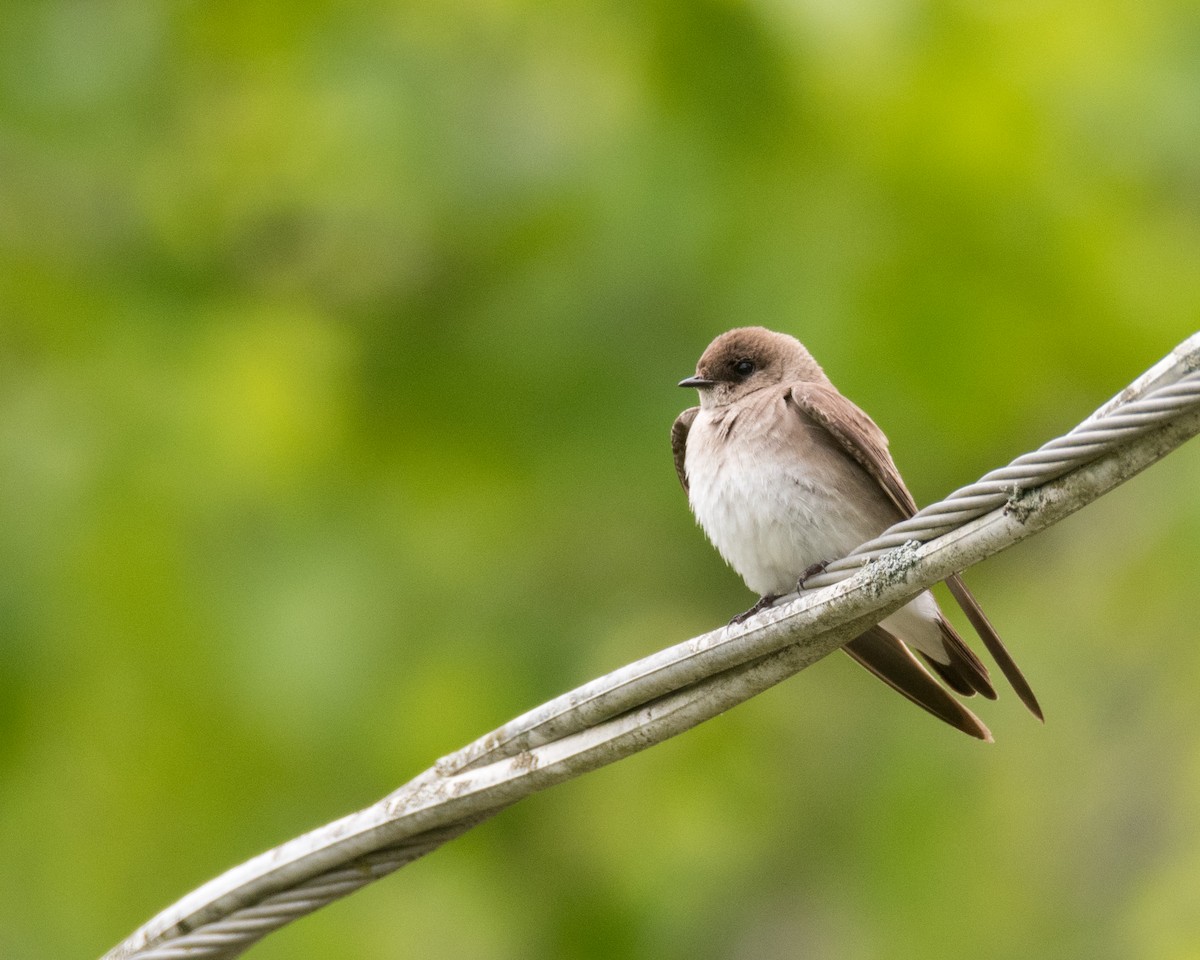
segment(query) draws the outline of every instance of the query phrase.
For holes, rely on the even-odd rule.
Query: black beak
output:
[[[716,381],[698,376],[692,376],[680,381],[678,386],[686,388],[703,388],[713,386]]]

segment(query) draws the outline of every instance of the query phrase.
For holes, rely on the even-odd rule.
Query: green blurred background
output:
[[[371,802],[468,740],[569,687],[722,622],[754,599],[695,529],[671,468],[667,428],[692,396],[674,387],[715,333],[757,322],[798,334],[840,386],[880,421],[919,501],[929,502],[1070,427],[1194,330],[1200,313],[1200,10],[1194,2],[999,2],[895,0],[393,3],[9,0],[0,24],[0,957],[95,957],[189,889],[265,848]],[[838,656],[677,741],[524,802],[416,865],[264,941],[257,960],[451,958],[1200,958],[1200,607],[1200,444],[1194,443],[1100,503],[968,575],[1047,707],[1043,728],[1008,693],[981,711],[999,740],[989,748],[942,727]]]

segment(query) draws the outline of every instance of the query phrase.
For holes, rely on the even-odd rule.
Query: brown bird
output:
[[[795,338],[756,326],[722,333],[705,350],[693,375],[678,385],[698,389],[700,404],[681,413],[671,429],[675,467],[697,521],[720,553],[761,599],[733,621],[739,622],[796,588],[800,580],[916,512],[916,505],[888,451],[887,438],[871,418],[837,390],[805,347]],[[987,669],[948,622],[928,590],[843,647],[847,653],[869,671],[933,715],[977,738],[992,740],[984,724],[942,686],[911,651],[915,650],[952,692],[996,698]],[[1043,713],[1030,687],[962,579],[956,573],[945,583],[1024,704],[1040,719]]]

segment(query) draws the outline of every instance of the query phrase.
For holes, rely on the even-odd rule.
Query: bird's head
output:
[[[731,403],[759,390],[779,384],[801,381],[829,382],[824,372],[804,346],[793,337],[760,327],[746,327],[731,330],[718,336],[706,349],[698,362],[695,375],[680,381],[679,386],[698,389],[701,406],[707,408]]]

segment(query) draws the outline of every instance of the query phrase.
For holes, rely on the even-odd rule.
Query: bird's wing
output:
[[[1044,715],[1035,695],[1020,669],[1007,650],[999,636],[958,573],[950,576],[945,582],[960,607],[964,612],[998,666],[1023,703],[1039,720],[1044,720]]]
[[[916,505],[888,451],[886,436],[867,414],[831,386],[819,383],[801,383],[793,386],[785,397],[799,412],[824,428],[839,444],[878,484],[905,517],[911,517],[916,511]],[[1042,719],[1043,713],[1028,683],[996,632],[959,575],[955,574],[946,580],[952,594],[1021,700],[1034,715]],[[985,681],[987,672],[947,623],[946,641],[956,655],[966,654],[967,659],[978,665]],[[978,684],[972,684],[976,689],[983,690]]]
[[[671,442],[676,473],[684,490],[688,492],[688,482],[685,465],[686,447],[687,436],[693,421],[700,410],[699,406],[685,409],[676,419],[671,430]]]
[[[830,385],[813,382],[795,384],[785,398],[802,413],[822,427],[837,441],[844,451],[862,467],[888,496],[904,517],[911,517],[917,510],[916,504],[891,457],[886,436],[867,414]]]
[[[901,641],[883,627],[876,625],[844,646],[845,651],[863,667],[917,705],[954,727],[972,736],[989,742],[993,739],[985,725],[969,710],[948,693],[918,661]]]

